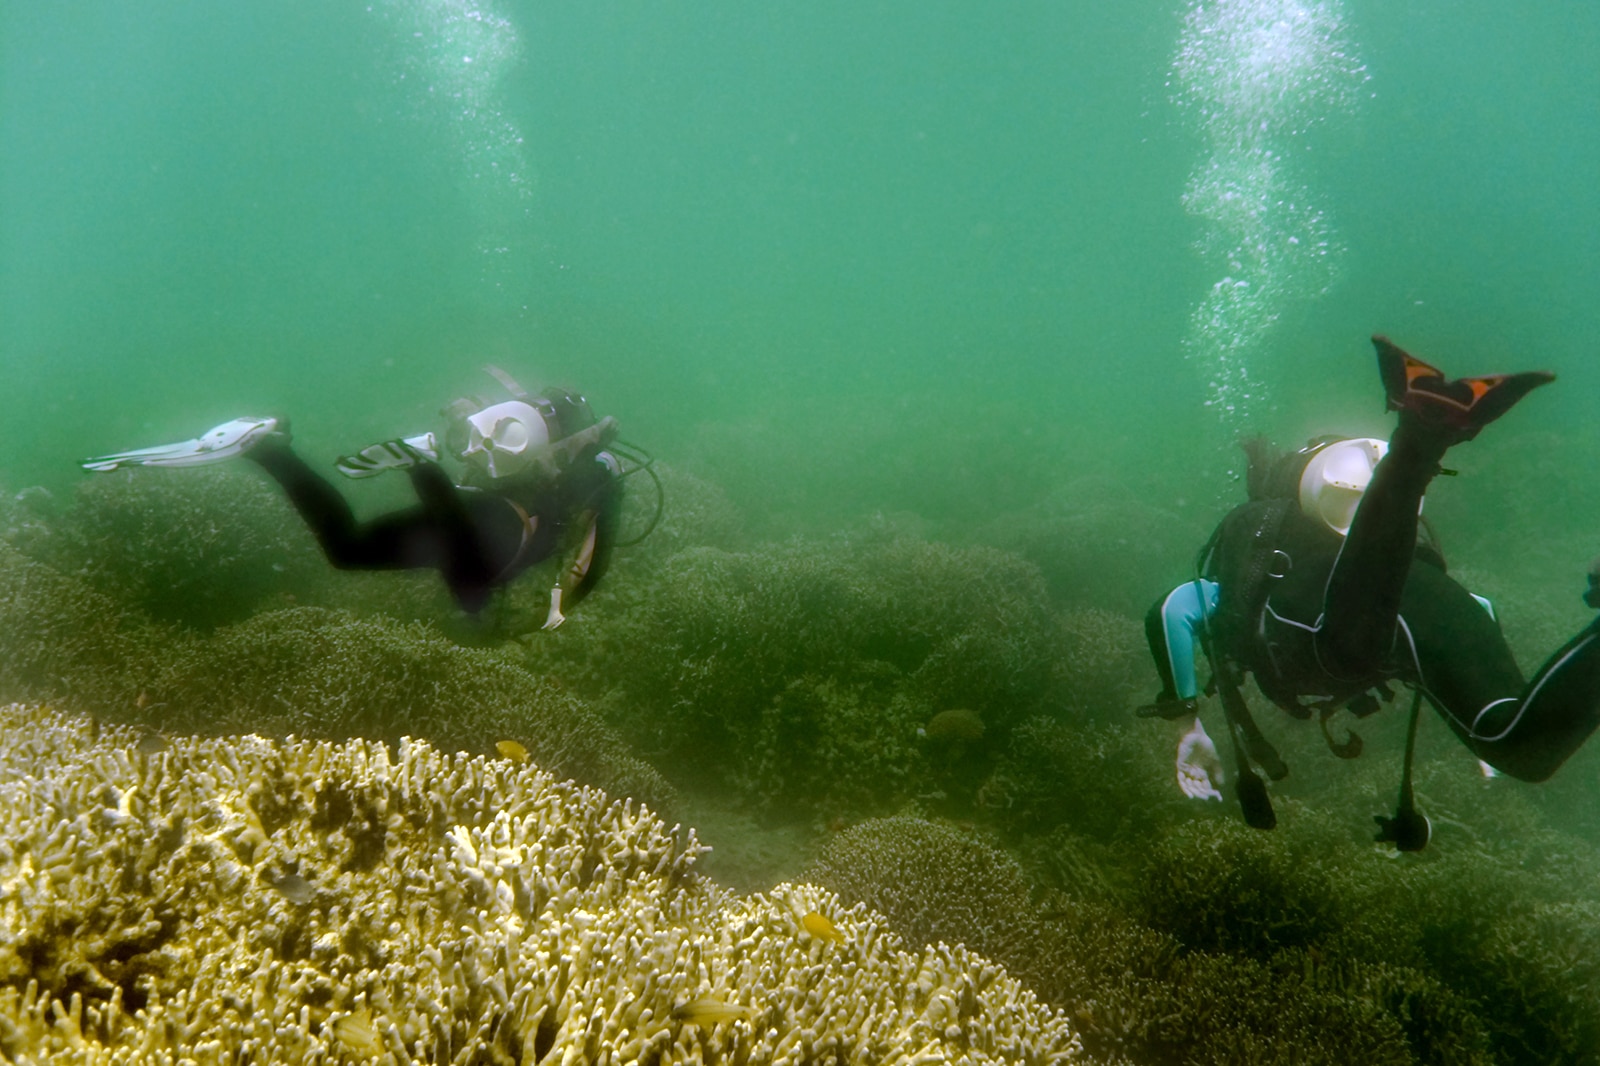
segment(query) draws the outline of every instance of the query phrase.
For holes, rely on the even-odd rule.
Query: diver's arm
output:
[[[1176,783],[1188,798],[1203,800],[1223,798],[1220,789],[1225,777],[1218,754],[1198,715],[1198,683],[1195,670],[1195,653],[1201,629],[1210,613],[1215,610],[1219,588],[1215,582],[1200,580],[1184,583],[1154,605],[1146,617],[1147,639],[1164,687],[1154,703],[1139,709],[1140,716],[1187,720],[1191,723],[1178,742],[1175,763]]]
[[[1217,607],[1219,587],[1215,582],[1199,579],[1181,584],[1152,608],[1146,620],[1147,640],[1164,687],[1154,703],[1140,709],[1140,716],[1177,718],[1193,715],[1197,709],[1198,685],[1195,668],[1195,655],[1200,634],[1206,619]]]

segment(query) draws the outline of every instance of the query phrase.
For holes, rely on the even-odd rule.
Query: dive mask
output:
[[[532,463],[538,451],[549,443],[550,435],[546,420],[536,408],[518,399],[490,406],[467,416],[467,444],[461,454],[463,459],[480,467],[493,479],[505,478],[522,472]]]

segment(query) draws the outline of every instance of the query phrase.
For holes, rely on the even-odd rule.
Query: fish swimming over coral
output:
[[[845,943],[845,937],[828,917],[818,912],[813,911],[806,914],[800,919],[801,926],[809,935],[817,939],[835,943]]]
[[[702,996],[674,1008],[671,1015],[676,1020],[704,1026],[710,1026],[730,1021],[751,1018],[755,1012],[753,1007],[731,1004],[711,996]]]

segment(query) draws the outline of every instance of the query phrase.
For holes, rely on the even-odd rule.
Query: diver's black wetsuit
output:
[[[1261,519],[1271,508],[1260,500],[1240,506],[1224,520],[1210,554],[1211,576],[1221,587],[1213,634],[1225,656],[1252,670],[1262,691],[1281,706],[1296,707],[1301,700],[1342,704],[1389,678],[1418,687],[1478,758],[1515,777],[1533,782],[1547,779],[1600,726],[1600,619],[1583,629],[1548,659],[1531,680],[1526,682],[1492,614],[1451,577],[1429,552],[1418,553],[1418,517],[1422,497],[1449,446],[1459,439],[1404,412],[1343,539],[1291,503],[1279,508],[1276,522]],[[1241,613],[1228,595],[1251,582],[1240,566],[1217,570],[1217,560],[1268,559],[1265,594]],[[1162,698],[1172,700],[1172,673],[1159,616],[1164,600],[1155,606],[1146,627],[1166,688]],[[1260,545],[1248,541],[1265,531]]]
[[[245,454],[280,483],[336,568],[353,570],[438,569],[462,609],[476,614],[488,604],[493,591],[558,550],[580,522],[592,522],[592,542],[575,566],[576,582],[563,590],[562,605],[568,608],[586,595],[607,569],[620,519],[621,494],[613,459],[597,447],[585,450],[554,482],[509,481],[492,490],[454,484],[440,465],[424,461],[406,469],[419,500],[417,506],[360,523],[339,491],[283,443],[267,439]]]

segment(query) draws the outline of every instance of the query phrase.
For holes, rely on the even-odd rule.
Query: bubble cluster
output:
[[[1187,355],[1201,364],[1208,375],[1208,403],[1228,422],[1244,419],[1265,396],[1261,381],[1252,371],[1252,357],[1290,303],[1327,291],[1340,249],[1333,226],[1293,175],[1289,153],[1313,125],[1352,111],[1367,73],[1345,40],[1346,26],[1337,0],[1201,0],[1187,13],[1169,84],[1176,104],[1193,119],[1208,152],[1191,176],[1182,198],[1186,210],[1202,223],[1197,249],[1222,274],[1194,309],[1184,344]]]
[[[522,42],[514,23],[494,11],[488,0],[388,0],[369,9],[390,23],[399,47],[399,79],[418,113],[441,121],[477,226],[477,250],[484,256],[485,279],[498,287],[505,260],[524,241],[523,233],[531,217],[532,173],[521,128],[505,109],[502,84],[522,55]]]

